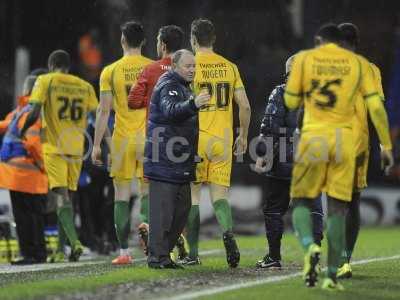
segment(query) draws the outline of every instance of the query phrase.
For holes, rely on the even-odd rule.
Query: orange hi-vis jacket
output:
[[[39,119],[35,124],[28,129],[22,142],[28,154],[27,156],[14,157],[5,162],[0,161],[0,188],[21,192],[35,194],[46,194],[48,191],[48,180],[44,169],[42,148],[40,136],[41,123]],[[18,128],[21,129],[29,113],[25,112],[18,121]],[[18,108],[11,113],[10,120],[14,114],[18,112]]]
[[[18,104],[15,110],[12,111],[6,115],[5,119],[0,121],[0,134],[4,134],[7,131],[8,127],[12,120],[15,113],[17,113],[27,105],[29,101],[29,96],[22,96],[18,97]]]

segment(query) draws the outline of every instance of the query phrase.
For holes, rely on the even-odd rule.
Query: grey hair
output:
[[[285,71],[287,75],[291,70],[292,65],[296,54],[295,54],[291,56],[287,59],[285,66]]]
[[[171,60],[172,58],[172,66],[176,66],[179,62],[183,54],[189,54],[193,55],[194,54],[190,51],[186,49],[182,49],[178,50],[173,54]]]

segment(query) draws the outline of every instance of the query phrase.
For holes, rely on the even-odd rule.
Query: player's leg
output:
[[[322,288],[329,290],[342,290],[343,288],[337,281],[337,272],[339,265],[340,267],[342,253],[345,246],[345,218],[347,207],[347,203],[341,200],[328,196],[327,202],[328,202],[327,234],[328,244],[328,258],[327,279],[325,279]]]
[[[347,129],[341,129],[342,139],[336,139],[336,153],[340,152],[340,156],[336,156],[336,159],[332,159],[329,164],[327,174],[327,181],[326,190],[328,202],[327,234],[328,242],[328,260],[327,277],[324,281],[322,288],[328,290],[343,290],[343,287],[337,281],[337,272],[342,260],[342,254],[345,248],[345,217],[347,212],[348,204],[351,200],[354,186],[355,161],[354,146],[351,142],[352,140],[352,131]],[[341,140],[347,142],[340,142]]]
[[[135,153],[136,148],[132,138],[118,137],[120,136],[113,135],[112,139],[111,160],[111,170],[110,174],[113,179],[114,191],[114,222],[117,238],[120,248],[120,252],[118,257],[111,262],[116,265],[132,264],[132,258],[129,252],[128,243],[130,228],[130,212],[129,203],[131,192],[132,179],[136,173],[136,165],[137,163]]]
[[[210,188],[212,203],[217,220],[223,232],[229,231],[233,231],[233,221],[232,216],[231,207],[228,200],[229,189],[227,186],[217,185],[219,184],[210,183]]]
[[[186,236],[189,247],[189,255],[181,262],[185,265],[196,265],[200,264],[200,260],[198,254],[199,233],[200,227],[200,211],[199,207],[201,195],[201,191],[202,183],[206,181],[207,177],[208,161],[207,152],[206,154],[207,142],[206,135],[202,132],[199,133],[198,150],[198,155],[203,159],[196,166],[196,182],[191,184],[191,207],[188,218],[188,221],[186,225]]]
[[[348,206],[348,211],[346,215],[346,262],[350,263],[351,258],[357,239],[360,228],[360,199],[361,193],[359,190],[355,190],[352,195],[352,200]]]
[[[57,212],[58,220],[66,236],[70,243],[72,249],[71,253],[75,250],[79,259],[79,256],[83,250],[81,243],[78,239],[73,220],[73,214],[72,203],[68,192],[70,181],[70,168],[71,160],[75,160],[72,157],[45,153],[44,156],[44,164],[48,177],[50,189],[54,196],[57,207]],[[79,160],[77,166],[74,178],[75,181],[73,185],[76,189],[82,160]],[[69,258],[75,259],[75,256]]]
[[[73,220],[73,209],[72,204],[67,187],[56,187],[51,190],[55,195],[57,203],[58,208],[57,213],[59,221],[66,236],[71,246],[71,252],[70,261],[77,261],[82,253],[83,249],[81,244],[78,238],[77,234]]]
[[[240,253],[233,234],[233,222],[231,206],[228,200],[229,192],[230,180],[232,165],[232,144],[224,140],[209,136],[207,141],[206,152],[209,160],[207,181],[210,185],[211,198],[215,214],[218,222],[223,232],[223,240],[227,256],[227,262],[230,267],[234,268],[238,266],[240,259]]]
[[[138,133],[137,142],[139,142],[135,144],[135,153],[136,157],[135,168],[134,172],[137,179],[138,177],[139,187],[139,194],[141,206],[140,211],[139,217],[142,224],[143,223],[148,224],[149,212],[149,184],[147,180],[143,176],[143,166],[144,148],[144,144],[138,143],[144,140],[143,133]]]
[[[281,269],[281,241],[284,229],[283,217],[288,208],[290,199],[289,193],[290,181],[288,180],[282,180],[271,178],[266,178],[264,185],[264,189],[265,201],[263,206],[263,210],[267,241],[268,239],[268,252],[263,259],[257,262],[256,266],[260,268],[277,269]]]
[[[130,218],[129,199],[131,192],[131,180],[126,180],[114,178],[113,181],[115,194],[114,207],[114,221],[116,233],[120,248],[120,252],[118,257],[111,263],[116,264],[128,264],[132,262],[132,258],[129,253],[128,245],[128,241],[130,229]]]
[[[147,180],[143,179],[144,178],[140,178],[138,179],[139,183],[139,194],[141,206],[140,209],[139,218],[142,224],[143,223],[144,223],[148,224],[149,204],[149,188]]]
[[[199,204],[201,195],[201,191],[202,183],[191,183],[191,206],[186,226],[186,235],[187,241],[189,245],[189,253],[188,257],[183,260],[181,264],[188,265],[196,265],[200,264],[198,253],[199,234],[200,226],[200,215]]]
[[[320,247],[315,243],[313,235],[313,224],[311,214],[313,207],[313,203],[316,199],[308,198],[293,198],[293,205],[294,207],[292,217],[293,225],[297,236],[305,252],[304,262],[303,275],[307,287],[313,287],[317,281],[318,273],[317,266],[319,262],[321,251]]]
[[[291,182],[291,196],[294,208],[292,215],[293,225],[301,245],[305,252],[303,273],[306,286],[313,287],[317,281],[318,277],[317,267],[321,250],[319,246],[315,243],[313,233],[313,224],[311,215],[314,205],[315,200],[321,193],[326,180],[327,172],[327,159],[329,156],[329,135],[318,134],[310,132],[303,132],[298,144]]]
[[[231,208],[228,200],[232,162],[232,145],[224,142],[224,140],[209,136],[207,139],[207,148],[206,153],[209,160],[206,182],[210,184],[211,197],[214,210],[217,220],[223,232],[232,231],[233,227],[233,224]]]
[[[355,168],[354,187],[352,197],[352,201],[348,205],[348,210],[346,216],[346,242],[345,251],[343,251],[342,259],[343,265],[339,268],[338,273],[338,278],[352,278],[352,270],[350,264],[351,257],[354,250],[360,228],[360,204],[361,190],[367,186],[366,177],[367,177],[368,161],[368,151],[365,151],[356,156]]]
[[[313,204],[313,208],[311,214],[312,215],[313,231],[314,241],[317,245],[321,246],[321,243],[323,239],[323,230],[324,232],[323,224],[323,220],[324,216],[323,212],[321,195],[319,195]]]
[[[345,247],[342,253],[342,260],[341,266],[338,270],[337,275],[338,278],[352,278],[352,269],[350,263],[351,258],[354,250],[358,235],[360,227],[360,197],[361,193],[358,191],[354,191],[352,197],[352,201],[348,203],[348,208],[345,219],[345,237],[346,235],[345,243]]]
[[[68,171],[67,169],[68,199],[69,203],[71,206],[71,212],[72,210],[72,197],[73,193],[76,193],[77,189],[82,166],[82,161],[83,163],[82,157],[76,156],[68,156],[67,159],[67,163]],[[71,246],[71,253],[69,257],[69,261],[78,261],[83,252],[83,246],[79,240],[75,242],[71,242],[70,235],[67,228],[64,225],[64,230],[70,242]],[[74,232],[76,227],[73,226]]]
[[[229,187],[213,183],[210,183],[210,187],[211,197],[213,204],[214,211],[218,222],[223,232],[223,240],[226,251],[227,257],[227,262],[230,267],[234,268],[238,266],[240,259],[240,253],[236,242],[234,237],[233,230],[233,221],[232,216],[231,207],[228,201]]]
[[[58,229],[58,240],[57,249],[55,253],[49,257],[48,262],[53,263],[64,262],[65,258],[65,246],[67,242],[67,237],[64,229],[59,219],[58,219],[57,223]]]
[[[55,252],[53,253],[47,258],[47,262],[52,263],[64,262],[65,258],[65,246],[67,242],[67,237],[59,218],[57,218],[58,238],[57,248]],[[57,196],[50,189],[47,196],[48,198],[47,202],[54,203],[55,207],[56,212],[57,210]]]

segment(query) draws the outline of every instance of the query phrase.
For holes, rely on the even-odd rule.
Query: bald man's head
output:
[[[295,56],[296,55],[293,55],[289,57],[286,62],[285,66],[285,70],[286,74],[289,74],[291,70],[292,66]]]
[[[195,74],[195,61],[193,53],[191,51],[184,49],[182,49],[175,52],[172,57],[172,69],[181,76],[184,80],[188,82],[192,82],[194,78]]]

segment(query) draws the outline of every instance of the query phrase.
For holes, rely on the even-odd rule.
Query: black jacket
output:
[[[168,71],[160,77],[154,89],[150,103],[146,137],[144,167],[144,176],[150,179],[174,183],[187,183],[195,180],[195,160],[197,156],[198,134],[199,130],[198,119],[198,110],[194,102],[194,96],[188,83],[174,71]]]
[[[272,169],[265,174],[267,176],[285,179],[290,179],[293,165],[294,147],[294,135],[298,122],[297,118],[298,110],[290,111],[286,108],[284,101],[284,91],[285,85],[278,85],[272,92],[267,100],[267,104],[260,128],[260,134],[259,139],[265,142],[259,142],[257,146],[257,156],[264,156],[267,152],[268,145],[273,145],[273,150],[274,159]],[[272,139],[272,143],[267,143],[268,139]],[[281,145],[285,145],[285,150]]]

